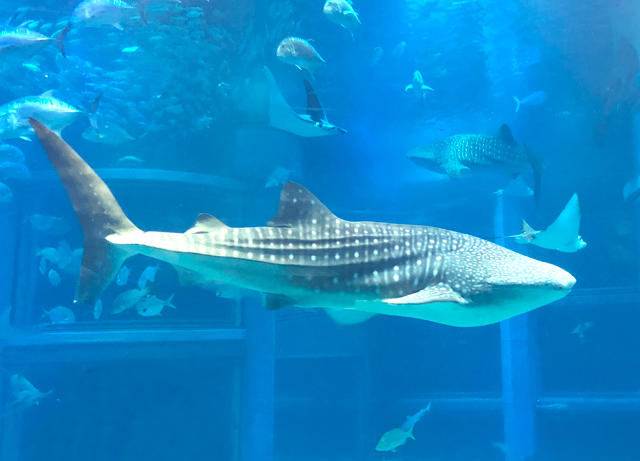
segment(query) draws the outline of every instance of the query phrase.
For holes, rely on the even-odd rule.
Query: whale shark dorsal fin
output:
[[[440,285],[430,286],[419,291],[402,297],[396,298],[384,299],[383,302],[390,304],[425,304],[437,302],[449,302],[463,305],[469,303],[466,299],[448,286],[444,284],[438,284]]]
[[[310,192],[301,185],[291,182],[287,182],[281,191],[278,211],[275,217],[266,224],[270,227],[296,227],[302,225],[318,225],[329,220],[339,219],[323,204]]]
[[[326,115],[313,88],[308,80],[305,79],[304,82],[307,98],[307,113],[313,121],[322,122],[327,120]]]
[[[202,213],[204,214],[199,214],[193,227],[187,230],[184,234],[206,233],[228,228],[226,225],[217,218],[209,214]]]
[[[39,96],[42,98],[52,98],[54,97],[53,92],[54,90],[51,89],[44,92]]]
[[[517,143],[515,139],[512,134],[511,130],[507,124],[504,124],[500,127],[498,135],[502,140],[511,145],[517,145]]]

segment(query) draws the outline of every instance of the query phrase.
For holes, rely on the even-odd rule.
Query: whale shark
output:
[[[559,267],[530,258],[488,241],[458,232],[427,226],[344,220],[337,217],[307,189],[293,182],[284,184],[276,216],[264,226],[234,228],[226,225],[212,215],[200,213],[193,227],[182,233],[140,230],[125,214],[106,184],[70,146],[42,123],[31,118],[31,124],[66,189],[84,233],[84,251],[76,292],[76,301],[93,305],[103,290],[113,279],[126,259],[137,254],[142,254],[197,274],[202,278],[263,293],[267,309],[291,306],[351,310],[421,319],[453,326],[481,326],[501,321],[555,301],[567,295],[575,284],[574,277]]]
[[[327,118],[323,108],[311,84],[305,78],[304,82],[307,99],[307,113],[303,114],[297,113],[286,101],[279,89],[271,71],[266,67],[264,67],[269,92],[268,113],[269,125],[275,128],[303,137],[318,137],[342,133],[346,133],[346,130],[330,123]]]

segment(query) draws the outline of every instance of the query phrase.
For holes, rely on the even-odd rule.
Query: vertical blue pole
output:
[[[635,136],[633,149],[634,149],[633,155],[634,161],[635,175],[640,175],[640,113],[635,113],[632,118],[633,128],[633,132]],[[635,212],[635,216],[636,232],[640,232],[640,211],[636,208]],[[636,276],[639,284],[640,282],[640,265],[635,268],[637,272]],[[640,261],[640,245],[637,245],[636,250],[638,257],[637,261]]]
[[[502,384],[505,455],[505,461],[522,461],[533,456],[535,449],[535,400],[533,366],[533,359],[530,349],[530,333],[528,317],[526,314],[504,321],[500,323],[501,344]],[[495,235],[501,236],[505,235],[504,217],[505,216],[504,197],[500,194],[496,199],[496,206],[494,218],[494,229]],[[500,238],[498,243],[504,244],[504,238]]]
[[[12,301],[13,288],[15,263],[16,247],[17,217],[17,205],[14,203],[0,205],[0,214],[1,218],[0,223],[0,312],[11,305]]]
[[[273,461],[273,447],[275,386],[274,382],[275,374],[275,333],[274,314],[254,299],[245,299],[244,304],[244,320],[246,331],[246,343],[244,385],[244,405],[242,413],[242,436],[241,461]]]

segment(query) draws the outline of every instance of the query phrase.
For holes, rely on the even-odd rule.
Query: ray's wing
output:
[[[307,113],[313,121],[318,122],[322,122],[327,120],[325,113],[314,90],[309,81],[305,79],[304,82],[307,98]]]
[[[581,216],[579,201],[577,193],[574,193],[558,217],[544,232],[547,238],[560,239],[564,241],[575,239],[579,235],[579,231]]]

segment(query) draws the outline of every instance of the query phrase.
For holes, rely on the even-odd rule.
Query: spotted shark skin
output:
[[[43,125],[31,120],[32,125],[67,188],[85,233],[85,250],[78,292],[80,301],[92,303],[117,272],[122,261],[134,254],[143,254],[193,272],[206,279],[266,293],[268,308],[288,305],[352,310],[417,318],[455,326],[477,326],[497,322],[559,299],[570,291],[576,280],[559,267],[529,258],[487,241],[469,235],[433,227],[370,222],[353,222],[339,219],[311,193],[296,183],[287,183],[283,188],[277,215],[264,227],[230,228],[211,215],[201,214],[193,227],[184,233],[143,232],[128,220],[104,183],[69,146]],[[73,171],[79,171],[80,178],[74,176]]]

